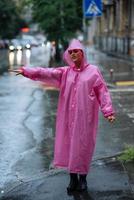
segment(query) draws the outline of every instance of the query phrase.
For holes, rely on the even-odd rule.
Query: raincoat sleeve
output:
[[[95,83],[94,88],[97,98],[98,101],[102,112],[104,116],[104,117],[108,117],[109,116],[114,115],[115,112],[113,108],[112,103],[111,97],[105,82],[100,71],[99,70],[98,68],[97,70],[97,77]]]
[[[46,84],[47,85],[56,87],[60,88],[61,81],[63,70],[64,72],[64,67],[54,68],[45,68],[39,67],[33,68],[27,67],[23,67],[21,68],[23,72],[22,75],[26,77],[36,81],[40,81]]]

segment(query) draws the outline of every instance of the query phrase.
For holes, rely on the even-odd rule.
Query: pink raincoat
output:
[[[99,105],[104,115],[104,117],[108,117],[114,113],[110,96],[104,80],[97,66],[87,64],[86,60],[84,55],[80,71],[77,69],[75,65],[71,60],[68,50],[73,49],[81,49],[84,53],[82,45],[79,41],[74,39],[71,43],[67,49],[64,54],[64,59],[68,64],[68,66],[55,68],[31,68],[23,67],[23,75],[33,80],[41,81],[49,85],[54,86],[59,88],[60,90],[58,105],[56,125],[55,147],[54,156],[54,162],[53,162],[56,167],[65,168],[71,173],[88,174],[89,168],[94,150],[96,141],[96,135],[98,124],[98,117]]]

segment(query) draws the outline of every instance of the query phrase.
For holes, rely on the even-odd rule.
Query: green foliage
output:
[[[126,148],[121,156],[118,157],[118,159],[125,162],[134,161],[134,146],[130,146]]]
[[[9,38],[9,39],[14,37],[19,31],[21,26],[22,28],[24,21],[20,18],[20,14],[14,1],[12,0],[0,0],[0,15],[1,13],[0,22],[0,38]]]
[[[82,27],[82,1],[80,0],[37,0],[28,0],[32,3],[33,7],[33,17],[36,22],[38,22],[41,28],[47,35],[49,40],[56,40],[56,41],[60,39],[63,42],[72,37],[75,35],[76,31],[81,29]]]

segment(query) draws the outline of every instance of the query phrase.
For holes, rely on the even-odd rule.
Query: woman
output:
[[[87,189],[87,184],[86,177],[88,173],[95,146],[96,140],[96,133],[98,125],[98,119],[99,105],[105,118],[106,118],[111,122],[115,121],[114,112],[111,100],[110,95],[105,82],[98,68],[98,67],[87,63],[82,45],[78,40],[73,39],[64,54],[64,59],[68,65],[68,66],[56,68],[31,68],[23,67],[17,70],[12,70],[15,72],[33,80],[42,81],[48,85],[52,85],[59,88],[60,91],[59,98],[56,125],[55,148],[54,153],[54,166],[67,169],[70,174],[70,182],[66,190],[69,192],[76,190],[82,191]]]

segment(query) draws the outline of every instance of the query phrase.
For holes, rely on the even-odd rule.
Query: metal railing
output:
[[[103,51],[111,52],[116,53],[116,52],[120,54],[128,55],[129,53],[130,41],[129,37],[125,36],[127,37],[121,37],[105,36],[96,36],[94,39],[94,40],[96,47],[97,48]]]

